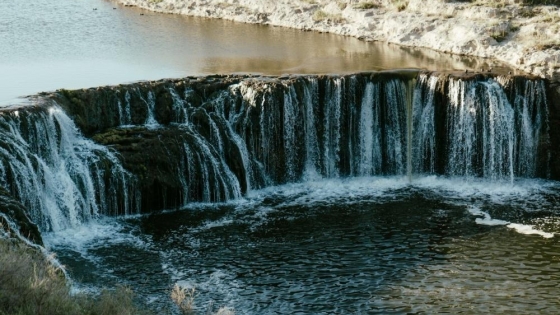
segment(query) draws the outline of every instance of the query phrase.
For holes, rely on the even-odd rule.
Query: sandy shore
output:
[[[447,3],[434,0],[387,0],[367,1],[345,0],[334,1],[324,0],[111,0],[122,5],[134,6],[158,12],[224,19],[247,23],[263,24],[332,33],[360,38],[369,41],[379,41],[408,46],[428,48],[447,53],[493,58],[522,71],[560,82],[560,8],[553,6],[525,6],[518,4],[487,4],[459,2]]]

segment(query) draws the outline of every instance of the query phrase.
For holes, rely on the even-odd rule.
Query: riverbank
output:
[[[385,0],[369,1],[341,0],[337,1],[321,0],[277,0],[272,3],[266,0],[197,0],[193,1],[177,0],[111,0],[126,6],[134,6],[152,11],[193,16],[225,19],[240,22],[287,27],[356,37],[368,41],[379,41],[406,46],[427,48],[442,52],[496,59],[521,71],[556,81],[560,80],[560,8],[556,6],[528,6],[508,1],[497,3],[493,1],[462,2],[446,3],[438,1],[416,0],[389,1]]]

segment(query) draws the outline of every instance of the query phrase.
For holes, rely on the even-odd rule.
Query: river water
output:
[[[222,306],[234,308],[237,314],[373,314],[464,313],[555,314],[560,304],[557,294],[560,277],[560,245],[554,233],[559,233],[558,183],[539,180],[522,180],[513,184],[428,177],[416,177],[411,183],[405,177],[378,177],[328,180],[280,186],[252,192],[246,199],[230,203],[193,205],[182,211],[103,221],[74,230],[46,235],[46,240],[79,283],[78,288],[86,291],[109,285],[123,284],[131,286],[148,306],[158,313],[176,313],[169,299],[170,290],[175,283],[198,290],[194,305],[200,313]]]
[[[19,97],[62,88],[71,89],[192,75],[246,72],[268,74],[299,73],[344,73],[371,70],[402,68],[461,69],[487,68],[492,61],[446,55],[425,50],[407,49],[380,43],[368,43],[352,38],[274,27],[249,25],[225,21],[158,14],[131,8],[125,8],[104,0],[36,0],[32,1],[4,0],[0,2],[0,106],[20,102]]]
[[[556,314],[560,303],[558,296],[560,263],[560,207],[558,182],[535,179],[493,180],[438,176],[367,177],[320,179],[251,191],[242,199],[216,204],[192,204],[180,210],[116,218],[103,217],[75,227],[44,234],[45,244],[67,268],[77,291],[94,292],[120,284],[132,287],[139,302],[159,314],[179,314],[169,297],[174,284],[196,289],[195,308],[201,313],[223,306],[234,308],[237,314],[330,314],[491,313]],[[23,1],[5,0],[0,3],[0,105],[14,104],[19,96],[61,88],[77,88],[150,79],[217,73],[253,72],[266,74],[350,72],[399,68],[421,68],[449,70],[481,68],[485,61],[359,41],[349,38],[286,29],[150,13],[98,0]]]

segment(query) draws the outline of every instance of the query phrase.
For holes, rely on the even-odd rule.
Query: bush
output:
[[[82,295],[72,295],[64,274],[62,270],[54,266],[41,252],[18,241],[0,238],[0,315],[58,315],[71,315],[75,314],[86,315],[140,314],[145,313],[136,308],[133,302],[133,294],[131,290],[122,286],[114,290],[104,290],[98,298]]]

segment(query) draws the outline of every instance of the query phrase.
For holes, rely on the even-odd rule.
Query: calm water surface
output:
[[[16,103],[18,97],[61,88],[70,89],[191,75],[246,72],[268,74],[299,73],[337,73],[399,68],[468,69],[486,67],[486,60],[458,57],[427,51],[406,49],[379,43],[366,43],[353,38],[274,27],[249,25],[224,21],[159,14],[119,6],[105,0],[1,0],[0,5],[0,106]]]

